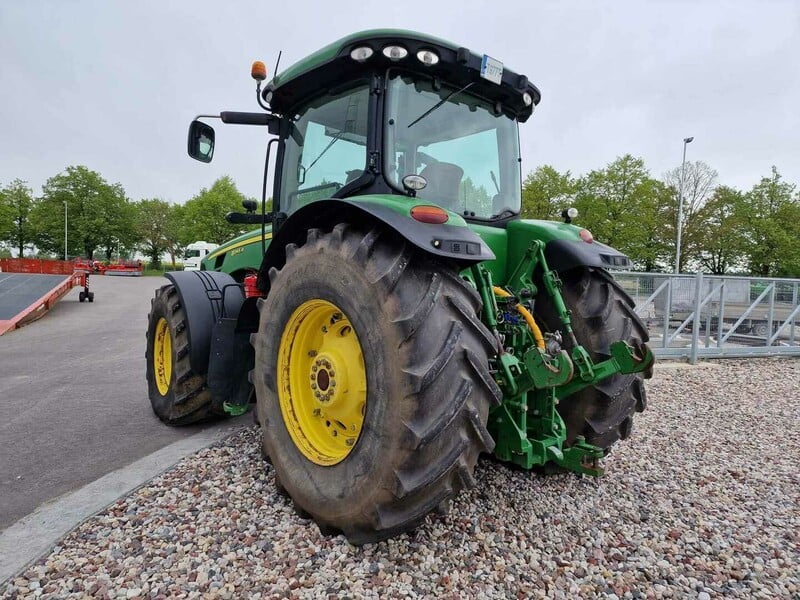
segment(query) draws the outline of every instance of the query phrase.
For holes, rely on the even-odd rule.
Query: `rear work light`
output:
[[[353,49],[350,53],[350,57],[357,62],[363,62],[370,58],[373,54],[373,49],[367,46],[362,46]]]
[[[444,224],[449,218],[448,213],[443,209],[441,207],[429,205],[420,205],[412,208],[411,211],[411,217],[420,222],[431,224]]]
[[[436,65],[439,61],[438,55],[432,50],[423,49],[418,51],[416,55],[418,59],[423,65],[428,66]]]
[[[408,55],[408,51],[404,47],[397,45],[390,45],[383,48],[383,54],[388,58],[393,61],[397,61],[403,59]]]

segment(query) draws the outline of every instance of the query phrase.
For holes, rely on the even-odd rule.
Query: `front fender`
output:
[[[607,245],[596,241],[589,243],[582,240],[579,234],[582,228],[569,224],[559,222],[538,220],[518,220],[509,223],[507,229],[508,236],[509,264],[511,270],[522,258],[532,239],[545,242],[545,257],[550,269],[561,272],[580,266],[626,269],[631,267],[632,263],[626,255]]]
[[[418,222],[410,217],[410,210],[416,205],[429,203],[412,201],[404,197],[402,201],[390,196],[363,196],[357,199],[332,199],[316,201],[296,210],[281,226],[268,248],[259,271],[258,288],[266,294],[270,286],[268,274],[270,268],[281,268],[286,262],[285,248],[288,243],[305,244],[307,230],[314,228],[329,230],[337,223],[344,222],[367,227],[381,225],[395,232],[411,244],[428,254],[455,262],[462,269],[479,262],[495,259],[494,253],[478,235],[467,227],[463,219],[451,213],[451,222],[443,224],[433,224]]]

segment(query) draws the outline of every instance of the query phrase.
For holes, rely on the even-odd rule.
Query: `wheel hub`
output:
[[[339,308],[326,300],[310,300],[298,307],[288,321],[282,336],[279,351],[279,398],[282,414],[290,436],[302,454],[316,464],[327,466],[342,462],[354,447],[362,429],[366,405],[366,374],[360,343],[349,320]]]
[[[168,393],[172,374],[172,349],[171,336],[169,326],[165,318],[161,317],[158,321],[154,333],[154,337],[152,358],[153,362],[153,368],[155,375],[155,383],[160,394],[164,396]]]

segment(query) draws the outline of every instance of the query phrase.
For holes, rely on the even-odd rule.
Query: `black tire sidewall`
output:
[[[146,376],[148,384],[148,392],[154,412],[163,420],[170,420],[173,415],[172,409],[175,403],[176,377],[176,346],[174,342],[176,338],[175,324],[171,318],[171,314],[166,302],[166,295],[165,290],[159,290],[154,299],[148,319],[146,363]],[[156,331],[157,325],[161,318],[166,319],[172,341],[170,358],[172,365],[169,387],[166,394],[161,394],[156,383],[156,376],[154,364]]]
[[[279,477],[297,504],[312,513],[319,513],[319,502],[326,502],[325,515],[328,520],[346,519],[357,514],[363,517],[375,504],[373,496],[393,491],[391,482],[394,470],[403,457],[394,458],[386,450],[404,445],[402,420],[410,416],[400,414],[401,403],[388,398],[389,390],[398,390],[403,385],[397,374],[399,340],[395,332],[384,325],[389,319],[381,304],[376,290],[357,266],[347,262],[335,252],[301,256],[287,265],[281,275],[282,281],[295,283],[274,287],[263,309],[268,313],[265,348],[265,361],[255,361],[266,366],[265,378],[269,391],[277,390],[276,368],[283,329],[296,309],[308,300],[319,299],[330,301],[343,311],[353,327],[362,349],[367,379],[367,401],[362,431],[354,447],[344,460],[333,466],[320,466],[307,459],[294,444],[284,422],[277,395],[272,393],[266,398],[259,398],[265,426],[265,442]],[[353,489],[353,482],[362,482],[358,489]],[[325,489],[324,497],[317,488]]]

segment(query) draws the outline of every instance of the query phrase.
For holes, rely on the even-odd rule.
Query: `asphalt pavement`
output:
[[[199,432],[250,424],[253,418],[249,415],[211,425],[171,428],[161,423],[152,413],[147,395],[144,360],[146,320],[154,290],[168,281],[157,277],[129,278],[94,276],[90,280],[96,301],[79,303],[77,287],[64,297],[42,319],[0,337],[0,531],[45,503]]]

